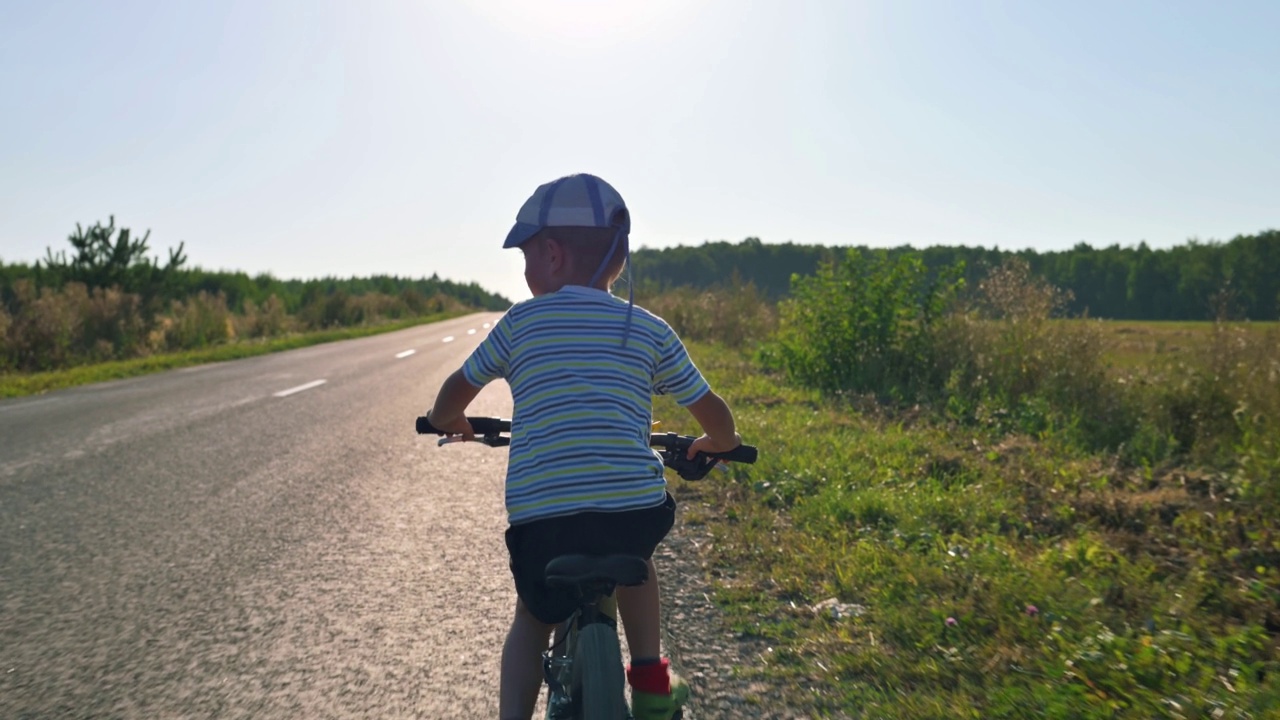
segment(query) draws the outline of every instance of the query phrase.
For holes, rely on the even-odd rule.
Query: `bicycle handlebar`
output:
[[[677,471],[680,476],[687,480],[701,479],[721,461],[755,463],[759,454],[755,446],[743,445],[723,453],[697,453],[692,460],[687,458],[687,452],[695,437],[670,433],[651,433],[650,438],[650,447],[661,448],[660,454],[665,465]],[[502,434],[511,431],[511,420],[489,417],[467,417],[475,433],[477,441],[493,447],[509,446],[510,436]],[[433,426],[426,416],[416,418],[416,430],[418,434],[448,435],[448,433]]]

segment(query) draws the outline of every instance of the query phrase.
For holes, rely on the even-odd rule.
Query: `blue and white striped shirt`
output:
[[[626,348],[621,343],[628,312],[628,303],[604,291],[575,285],[516,304],[500,319],[462,367],[465,379],[477,388],[502,377],[510,384],[514,401],[509,465],[506,483],[506,506],[511,524],[586,511],[617,511],[652,507],[664,502],[666,485],[660,458],[649,446],[653,394],[669,394],[682,406],[695,402],[710,389],[674,331],[664,320],[636,305]]]

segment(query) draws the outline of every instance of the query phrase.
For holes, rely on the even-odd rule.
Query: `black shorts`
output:
[[[555,624],[565,621],[576,608],[577,602],[573,588],[550,588],[545,583],[545,567],[550,560],[563,554],[589,554],[594,555],[625,554],[650,559],[658,544],[674,525],[676,502],[668,492],[663,503],[647,509],[609,512],[588,512],[513,525],[507,529],[505,536],[510,556],[510,565],[518,596],[534,616],[544,623]]]

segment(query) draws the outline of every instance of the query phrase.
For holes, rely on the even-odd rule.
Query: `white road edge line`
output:
[[[326,383],[326,380],[321,379],[279,392],[273,394],[276,397],[284,397],[316,387]]]
[[[441,342],[450,342],[456,339],[452,336],[447,336],[441,340],[443,341]]]
[[[398,359],[401,359],[415,354],[416,350],[412,349],[398,353],[394,356]]]

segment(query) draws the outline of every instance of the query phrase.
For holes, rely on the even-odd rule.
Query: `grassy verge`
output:
[[[815,716],[895,718],[1015,718],[1278,717],[1280,674],[1275,635],[1280,629],[1280,534],[1271,508],[1239,501],[1223,478],[1185,468],[1127,469],[1110,457],[1087,454],[1047,433],[1035,438],[992,434],[912,412],[863,411],[784,384],[737,351],[696,344],[690,350],[714,387],[732,403],[744,438],[761,448],[761,462],[701,483],[683,483],[677,491],[694,506],[705,500],[718,511],[687,517],[712,533],[718,602],[734,632],[767,639],[771,649],[758,665],[737,670],[782,688],[784,702]],[[687,414],[664,400],[654,410],[674,430],[685,430]]]
[[[75,386],[142,375],[189,366],[237,359],[331,342],[375,335],[440,321],[474,312],[468,310],[435,314],[397,322],[290,335],[270,339],[238,341],[195,350],[154,355],[149,357],[103,363],[46,372],[23,374],[16,373],[0,375],[0,398],[25,396]]]

